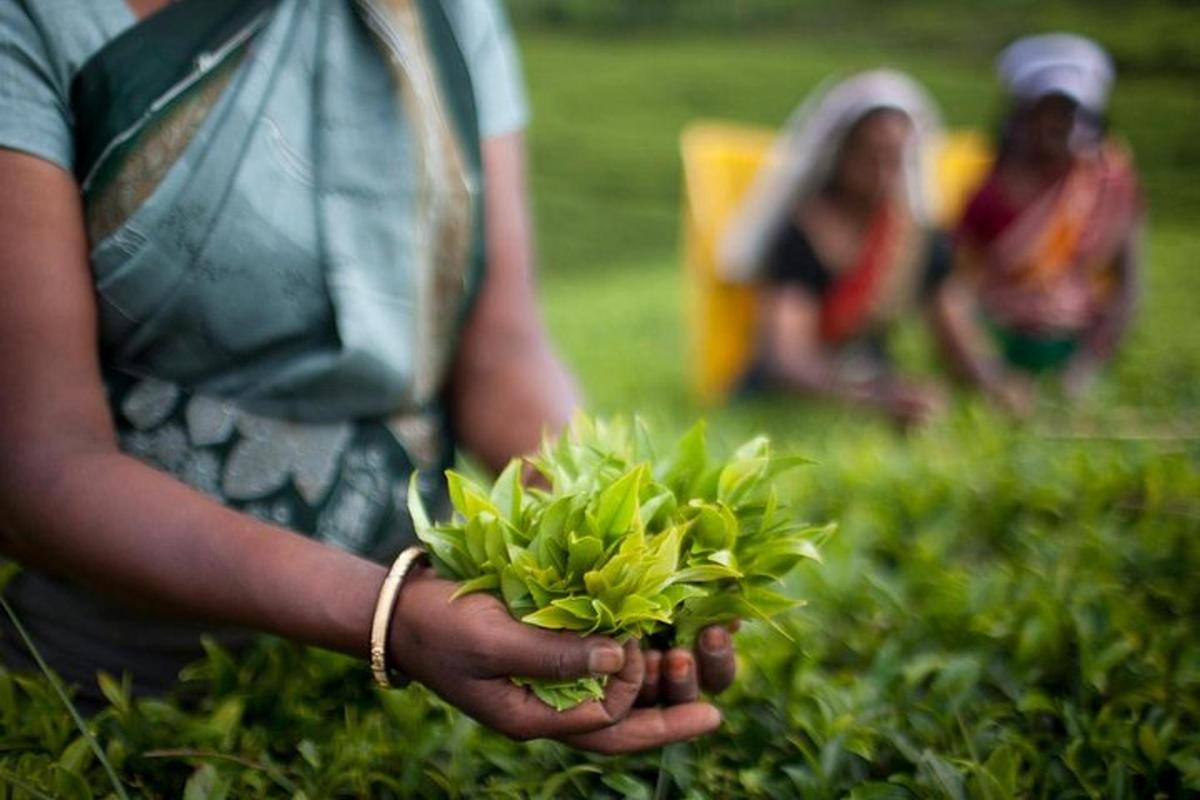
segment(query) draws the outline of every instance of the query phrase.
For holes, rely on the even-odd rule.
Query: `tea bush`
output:
[[[189,704],[132,700],[118,679],[104,681],[111,705],[88,723],[132,796],[184,797],[619,797],[1177,797],[1200,792],[1200,486],[1195,451],[1170,445],[1083,440],[1070,444],[1003,427],[994,418],[967,410],[951,426],[905,441],[869,428],[826,452],[823,462],[780,481],[781,489],[812,518],[839,518],[842,529],[825,545],[825,566],[797,573],[789,587],[809,605],[782,618],[794,645],[766,626],[746,626],[739,642],[743,670],[737,685],[720,702],[727,716],[720,732],[709,739],[644,756],[602,760],[545,741],[520,746],[488,732],[417,687],[385,694],[372,688],[364,666],[351,660],[270,640],[236,661],[216,648],[186,676],[200,697]],[[105,774],[43,677],[0,674],[0,777],[10,796],[91,797],[110,793]]]
[[[1195,322],[1200,240],[1195,230],[1198,101],[1189,81],[1156,72],[1121,79],[1115,124],[1129,134],[1143,164],[1152,214],[1146,301],[1131,340],[1093,403],[1071,414],[1049,402],[1029,425],[1016,427],[969,405],[932,430],[902,438],[879,423],[777,399],[708,413],[713,436],[730,443],[765,430],[779,450],[812,456],[818,463],[780,479],[778,489],[803,519],[839,521],[819,569],[799,571],[787,589],[808,604],[780,619],[792,642],[764,625],[747,625],[738,636],[741,670],[736,686],[718,699],[726,720],[715,736],[658,753],[615,759],[586,756],[550,742],[512,743],[479,727],[417,686],[387,694],[374,689],[363,663],[269,639],[235,659],[216,648],[186,673],[178,699],[133,701],[119,675],[102,681],[111,705],[86,723],[129,798],[283,797],[767,797],[1184,797],[1200,795],[1200,515],[1200,331]],[[775,123],[827,72],[893,63],[928,81],[953,123],[981,124],[995,103],[987,47],[894,47],[858,26],[853,45],[790,31],[752,41],[697,35],[619,40],[537,32],[521,33],[533,101],[533,182],[541,221],[548,323],[599,413],[641,412],[663,431],[682,431],[698,413],[686,400],[676,241],[679,125],[701,114]],[[121,796],[45,677],[0,671],[0,799]],[[994,33],[984,4],[972,3],[969,19],[938,14],[936,24]]]

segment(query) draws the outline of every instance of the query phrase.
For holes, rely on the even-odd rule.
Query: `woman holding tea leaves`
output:
[[[198,656],[201,631],[235,644],[250,629],[363,656],[418,680],[484,723],[517,738],[550,737],[604,752],[637,750],[703,734],[720,723],[714,707],[696,701],[699,687],[719,691],[733,679],[733,649],[725,628],[706,629],[697,652],[642,653],[636,643],[541,630],[515,621],[497,599],[479,593],[449,601],[457,586],[416,565],[397,590],[384,565],[414,540],[404,505],[409,473],[438,476],[460,446],[494,467],[534,447],[543,429],[561,426],[578,400],[570,378],[551,351],[536,315],[523,164],[524,101],[511,40],[497,3],[454,0],[179,0],[110,0],[69,9],[52,2],[0,0],[0,351],[7,372],[0,398],[0,549],[26,566],[5,591],[40,652],[94,704],[96,671],[131,672],[139,694],[168,690],[182,665]],[[609,675],[603,699],[557,713],[510,677],[570,679]],[[20,638],[6,626],[0,656],[11,665],[28,663]],[[429,505],[441,508],[444,486],[424,478],[418,487]]]

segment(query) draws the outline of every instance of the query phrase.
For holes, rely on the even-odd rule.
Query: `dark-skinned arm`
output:
[[[463,332],[452,378],[451,403],[461,446],[498,472],[511,458],[535,451],[544,433],[553,433],[565,426],[582,401],[573,379],[553,350],[537,305],[532,226],[529,212],[523,134],[515,132],[483,141],[487,269],[481,294]]]
[[[986,332],[981,328],[976,307],[974,277],[970,269],[962,265],[964,260],[969,266],[971,255],[960,249],[956,269],[937,290],[928,313],[930,326],[942,356],[952,374],[962,381],[979,389],[998,406],[1010,413],[1020,416],[1028,414],[1032,407],[1032,388],[1028,381],[1010,371],[1000,360]]]
[[[230,510],[159,471],[119,452],[100,377],[97,318],[78,188],[70,174],[40,159],[0,149],[0,352],[7,378],[0,400],[0,551],[26,564],[135,603],[196,620],[235,624],[362,657],[366,655],[370,622],[385,569],[369,561]],[[539,630],[512,620],[496,598],[480,595],[468,602],[448,602],[456,586],[423,570],[405,584],[396,606],[389,646],[397,666],[476,718],[516,738],[552,736],[582,747],[608,752],[647,748],[710,731],[720,722],[715,708],[695,703],[668,709],[630,710],[643,684],[644,662],[637,650],[607,640]],[[607,697],[558,715],[508,680],[509,675],[572,678],[590,674],[613,675]]]
[[[774,380],[797,392],[818,398],[874,409],[888,415],[900,424],[908,424],[923,421],[939,412],[941,403],[940,394],[931,388],[886,377],[868,381],[849,381],[842,376],[819,337],[820,305],[810,292],[795,286],[774,286],[765,290],[763,300],[763,333],[768,367]]]
[[[1141,290],[1141,251],[1142,231],[1139,223],[1118,251],[1115,267],[1116,286],[1108,304],[1083,333],[1079,351],[1068,364],[1063,375],[1064,388],[1068,394],[1077,395],[1085,391],[1101,367],[1111,359],[1132,321]]]

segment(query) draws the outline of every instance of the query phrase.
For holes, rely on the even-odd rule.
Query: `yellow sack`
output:
[[[771,129],[716,122],[698,122],[686,128],[681,137],[683,171],[682,234],[686,320],[693,391],[705,403],[718,403],[725,399],[749,365],[755,343],[756,292],[753,286],[726,283],[717,276],[716,249],[727,224],[750,186],[776,135]],[[993,157],[986,139],[976,131],[962,130],[947,134],[935,162],[939,193],[939,220],[952,226],[969,196],[989,169]]]

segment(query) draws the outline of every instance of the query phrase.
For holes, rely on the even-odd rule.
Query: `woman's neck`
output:
[[[139,20],[143,20],[156,13],[172,3],[173,0],[125,0],[126,4],[133,15]]]
[[[852,220],[857,223],[864,225],[872,219],[878,211],[882,203],[877,197],[868,197],[843,191],[835,185],[830,185],[822,194],[822,198],[835,212]]]

